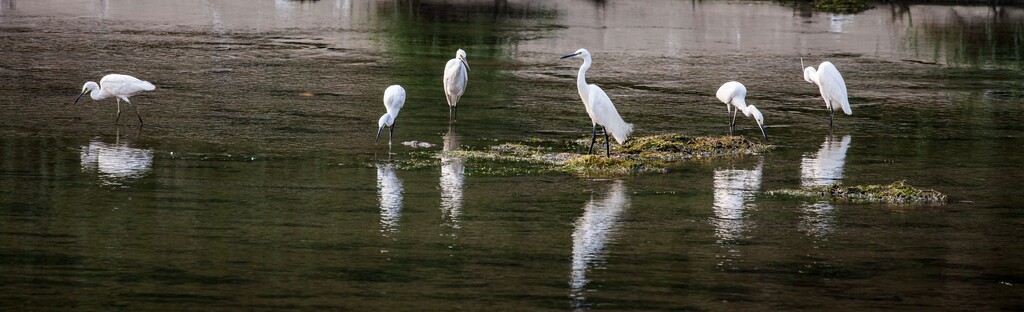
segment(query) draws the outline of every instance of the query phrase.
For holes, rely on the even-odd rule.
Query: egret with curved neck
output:
[[[456,121],[457,113],[457,103],[465,91],[468,80],[469,65],[466,59],[466,53],[463,49],[458,49],[455,57],[447,62],[445,67],[443,79],[443,85],[450,111],[450,124]]]
[[[94,100],[101,100],[114,96],[117,100],[117,105],[118,109],[114,124],[118,123],[121,112],[120,107],[120,101],[125,101],[136,113],[141,125],[143,121],[135,105],[130,102],[128,98],[144,91],[154,91],[156,87],[151,83],[131,76],[119,74],[108,74],[101,79],[99,84],[91,81],[85,83],[80,94],[75,100],[75,105],[86,93],[90,93],[90,97]]]
[[[716,93],[716,97],[721,101],[727,105],[727,118],[730,110],[732,114],[732,118],[729,124],[729,134],[732,135],[735,127],[735,119],[738,112],[742,111],[746,117],[753,117],[757,123],[767,143],[768,138],[764,129],[764,121],[763,116],[759,110],[753,105],[747,105],[745,98],[747,91],[744,85],[735,81],[729,81],[721,86]]]
[[[825,102],[826,106],[830,113],[829,124],[830,132],[832,129],[832,125],[835,111],[841,109],[848,115],[852,115],[852,111],[849,103],[845,81],[837,69],[831,62],[825,61],[820,64],[817,70],[813,67],[806,67],[804,70],[804,78],[807,82],[815,84],[819,87],[820,93]],[[801,58],[801,66],[803,67],[803,61]]]
[[[604,131],[606,142],[606,157],[610,155],[609,131],[619,144],[624,143],[632,132],[634,126],[623,121],[609,97],[601,88],[596,85],[586,83],[585,76],[592,63],[591,55],[587,49],[580,49],[575,52],[561,57],[562,59],[569,58],[582,58],[584,61],[579,70],[577,81],[578,92],[590,118],[592,119],[592,140],[589,153],[593,154],[593,148],[596,141],[596,126],[601,125]]]

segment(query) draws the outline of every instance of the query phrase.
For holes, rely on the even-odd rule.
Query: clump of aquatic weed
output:
[[[601,147],[594,151],[596,155],[588,155],[582,154],[589,150],[590,139],[582,139],[569,142],[561,141],[546,141],[534,139],[523,143],[508,143],[492,146],[484,150],[467,150],[442,152],[440,157],[453,157],[474,159],[492,162],[516,170],[487,170],[487,172],[539,172],[546,171],[567,173],[587,177],[604,177],[667,172],[666,166],[669,162],[746,154],[755,154],[769,150],[772,146],[751,141],[741,137],[732,136],[720,137],[686,137],[680,134],[661,134],[633,138],[624,144],[613,148],[611,157],[605,157]],[[522,163],[542,168],[524,169]]]
[[[845,14],[859,13],[867,10],[873,8],[873,6],[868,4],[863,0],[819,0],[814,2],[814,8],[824,11],[834,13],[847,13]]]
[[[740,136],[706,137],[688,137],[674,133],[672,134],[660,134],[635,138],[623,144],[620,148],[621,152],[625,154],[627,158],[639,160],[650,160],[673,161],[695,158],[708,158],[738,155],[762,153],[771,149],[770,145],[755,142]]]
[[[631,160],[618,157],[607,157],[599,155],[575,155],[563,162],[557,169],[560,171],[587,177],[618,176],[629,175],[650,172],[664,172],[667,170],[658,163],[643,163],[639,161]]]
[[[905,180],[900,180],[887,185],[868,185],[846,186],[841,183],[824,186],[815,186],[798,189],[786,189],[767,192],[773,196],[779,195],[811,198],[835,201],[858,203],[914,204],[945,204],[947,196],[935,190],[921,190],[907,184]]]

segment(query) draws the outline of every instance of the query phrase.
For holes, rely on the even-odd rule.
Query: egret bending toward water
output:
[[[610,156],[610,143],[608,137],[609,130],[619,144],[623,143],[627,140],[633,129],[633,125],[623,121],[607,94],[599,87],[593,84],[587,84],[585,80],[585,75],[592,63],[591,55],[587,49],[580,49],[575,52],[561,57],[562,59],[574,57],[578,57],[583,58],[584,62],[580,68],[577,81],[578,92],[592,121],[592,140],[589,153],[593,153],[593,147],[596,140],[596,127],[599,123],[603,128],[606,141],[606,156]]]
[[[734,81],[729,81],[721,86],[716,93],[717,98],[727,105],[727,118],[730,111],[732,112],[732,118],[729,124],[729,134],[732,135],[735,125],[735,119],[738,111],[743,111],[744,115],[748,117],[753,116],[759,127],[766,141],[768,140],[764,127],[764,123],[763,116],[757,108],[753,105],[747,105],[745,101],[746,89],[741,83]]]
[[[375,141],[375,145],[381,133],[385,126],[389,126],[389,146],[392,144],[393,132],[395,125],[395,121],[400,109],[404,106],[404,102],[406,98],[406,93],[403,87],[399,85],[392,85],[387,88],[384,94],[384,103],[387,113],[381,116],[378,122],[378,132]]]
[[[155,90],[155,86],[149,82],[131,76],[118,74],[108,74],[101,79],[99,84],[92,81],[86,82],[83,87],[81,94],[75,99],[75,105],[79,101],[81,97],[87,93],[90,93],[91,98],[95,100],[100,100],[108,98],[112,96],[117,98],[118,109],[115,124],[118,122],[121,113],[120,106],[120,101],[123,100],[128,103],[131,108],[134,109],[141,124],[143,124],[142,118],[134,104],[129,101],[129,97],[133,96],[142,92]]]
[[[443,81],[443,85],[450,111],[450,123],[456,120],[457,114],[457,103],[465,91],[468,80],[468,75],[469,67],[466,58],[466,54],[464,50],[460,49],[456,52],[456,57],[448,61],[445,67]]]
[[[825,61],[820,64],[817,70],[812,67],[806,67],[804,70],[804,79],[808,82],[813,83],[819,86],[819,90],[830,113],[829,125],[831,130],[835,110],[842,109],[846,115],[851,115],[852,111],[848,100],[846,84],[840,73],[832,63]],[[803,67],[803,61],[801,58],[801,64]]]

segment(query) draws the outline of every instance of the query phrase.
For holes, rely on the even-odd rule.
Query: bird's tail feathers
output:
[[[633,130],[633,124],[627,123],[619,116],[615,116],[611,121],[603,125],[606,130],[611,134],[619,144],[623,144],[628,138],[631,134]]]
[[[156,89],[155,85],[147,81],[142,81],[143,84],[141,84],[142,89],[146,91],[152,91]]]

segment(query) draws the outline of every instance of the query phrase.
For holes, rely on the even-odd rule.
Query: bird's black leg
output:
[[[130,102],[128,102],[131,108],[135,111],[140,122],[140,125],[144,124],[140,114],[139,113],[136,106],[129,101]]]
[[[830,116],[829,123],[830,131],[831,131],[833,127],[832,124],[833,124],[834,112],[835,110],[830,109]]]
[[[593,150],[594,144],[596,140],[596,124],[593,125],[592,134],[592,140],[589,151],[589,154],[593,154]]]
[[[736,117],[738,113],[739,108],[735,108],[737,109],[734,109],[732,119],[730,123],[730,133],[729,131],[730,136],[733,135],[735,128],[735,123]]]
[[[393,132],[395,128],[396,123],[394,122],[392,122],[392,124],[389,128],[389,146],[391,145],[393,136]]]
[[[603,128],[606,141],[606,157],[610,157],[610,144],[607,128],[603,126],[602,128]]]
[[[120,113],[121,115],[120,104],[120,100],[118,97],[117,102],[117,112],[115,120],[115,125],[118,124]]]

